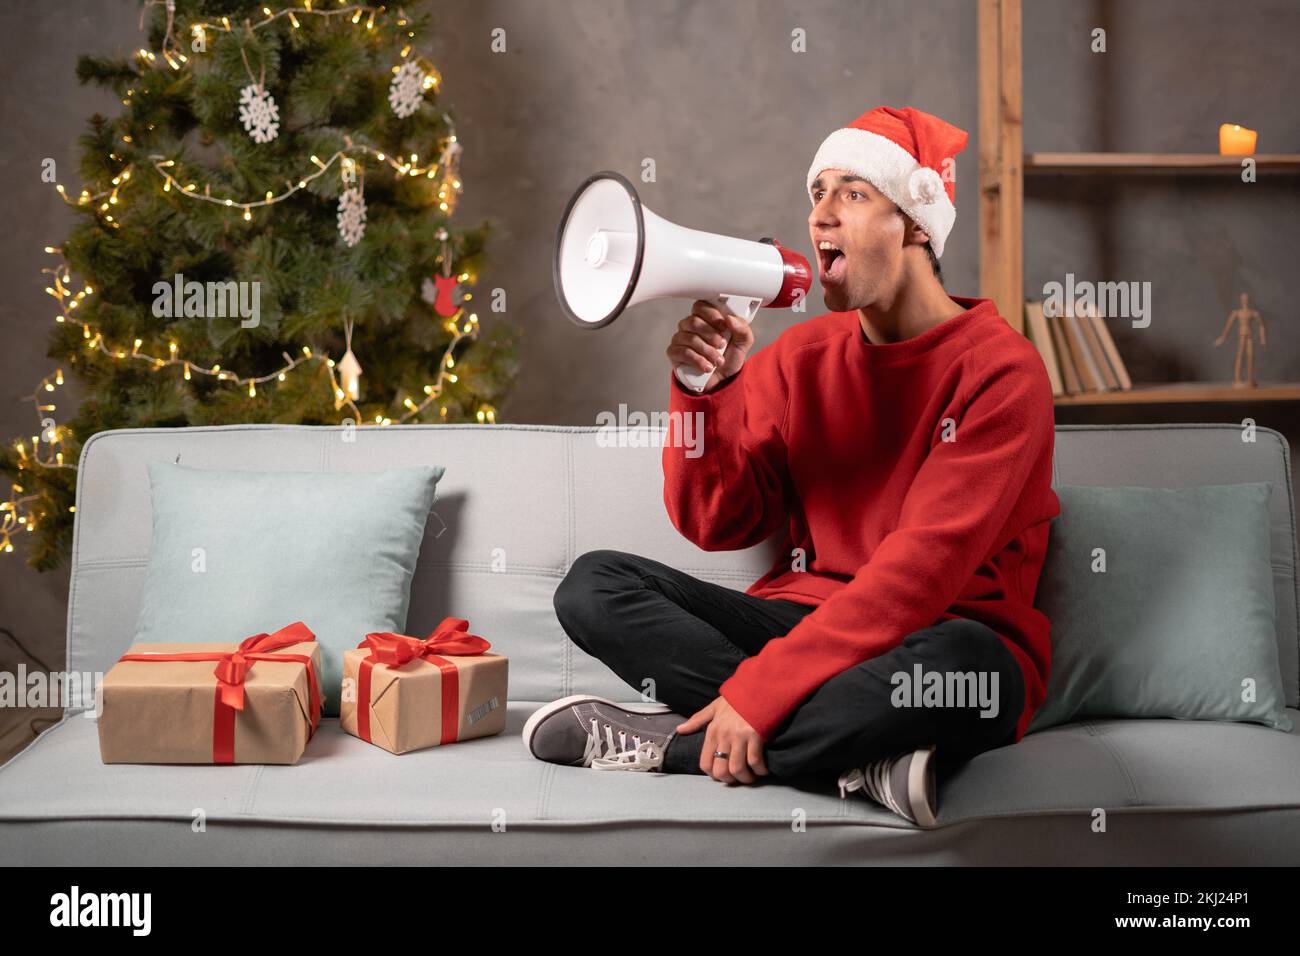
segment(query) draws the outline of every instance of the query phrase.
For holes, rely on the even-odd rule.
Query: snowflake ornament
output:
[[[415,62],[407,61],[396,71],[390,84],[389,101],[394,113],[401,118],[409,117],[417,111],[422,102],[425,88],[426,75]]]
[[[279,119],[278,108],[273,97],[259,84],[251,84],[242,88],[239,103],[239,117],[245,129],[256,143],[267,143],[278,136]]]
[[[361,240],[365,230],[366,210],[364,198],[360,190],[356,187],[345,190],[340,196],[337,215],[338,230],[344,242],[351,247]]]

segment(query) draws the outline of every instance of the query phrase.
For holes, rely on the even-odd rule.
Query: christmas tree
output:
[[[56,363],[31,395],[37,417],[33,432],[0,449],[0,467],[13,481],[8,501],[0,500],[0,550],[12,551],[14,533],[25,529],[29,565],[44,570],[60,565],[71,543],[77,460],[82,443],[101,429],[262,422],[372,426],[462,421],[490,423],[515,374],[517,329],[499,323],[481,332],[471,290],[483,262],[489,223],[458,231],[450,223],[461,186],[453,118],[438,101],[441,76],[416,50],[429,19],[418,0],[398,6],[275,0],[145,0],[150,44],[125,59],[82,56],[78,79],[113,89],[123,104],[117,117],[93,116],[80,145],[80,193],[55,186],[80,215],[68,238],[50,252],[46,290],[55,302],[48,354]],[[70,381],[79,386],[79,408],[66,420],[60,390]]]

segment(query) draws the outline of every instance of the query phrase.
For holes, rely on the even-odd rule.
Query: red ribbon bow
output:
[[[459,677],[457,665],[439,655],[477,656],[487,651],[491,645],[486,639],[468,633],[469,622],[465,619],[446,617],[426,639],[387,632],[371,633],[358,645],[359,649],[370,648],[370,654],[361,661],[358,677],[357,704],[357,722],[358,736],[371,743],[370,704],[373,668],[380,664],[397,669],[417,659],[437,665],[442,673],[442,726],[441,743],[455,742],[459,734]]]
[[[319,724],[321,700],[315,672],[311,665],[311,658],[305,655],[277,653],[280,649],[300,643],[315,641],[315,634],[300,620],[271,634],[263,633],[244,639],[232,652],[205,652],[154,654],[128,654],[121,657],[121,661],[167,662],[186,661],[217,661],[214,671],[217,681],[214,704],[213,763],[230,764],[234,762],[234,735],[235,711],[244,709],[246,677],[253,664],[258,660],[295,662],[303,664],[306,670],[310,699],[310,739]]]

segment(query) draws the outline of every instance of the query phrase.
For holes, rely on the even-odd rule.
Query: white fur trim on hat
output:
[[[955,220],[955,208],[948,196],[938,172],[928,167],[922,167],[908,151],[886,137],[860,129],[845,127],[832,132],[820,146],[807,173],[807,190],[811,200],[813,182],[823,170],[833,168],[844,169],[864,177],[928,233],[936,257],[941,257],[946,239]]]

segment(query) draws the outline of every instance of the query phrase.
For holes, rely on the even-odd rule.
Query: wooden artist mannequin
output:
[[[1258,321],[1261,347],[1266,346],[1266,336],[1264,320],[1257,311],[1249,307],[1248,294],[1242,293],[1240,297],[1240,307],[1229,313],[1223,332],[1214,343],[1216,347],[1223,344],[1235,322],[1238,329],[1238,347],[1235,363],[1233,387],[1253,387],[1257,385],[1254,374],[1254,339],[1252,322]],[[1242,374],[1243,352],[1245,357],[1246,373],[1244,380]]]

